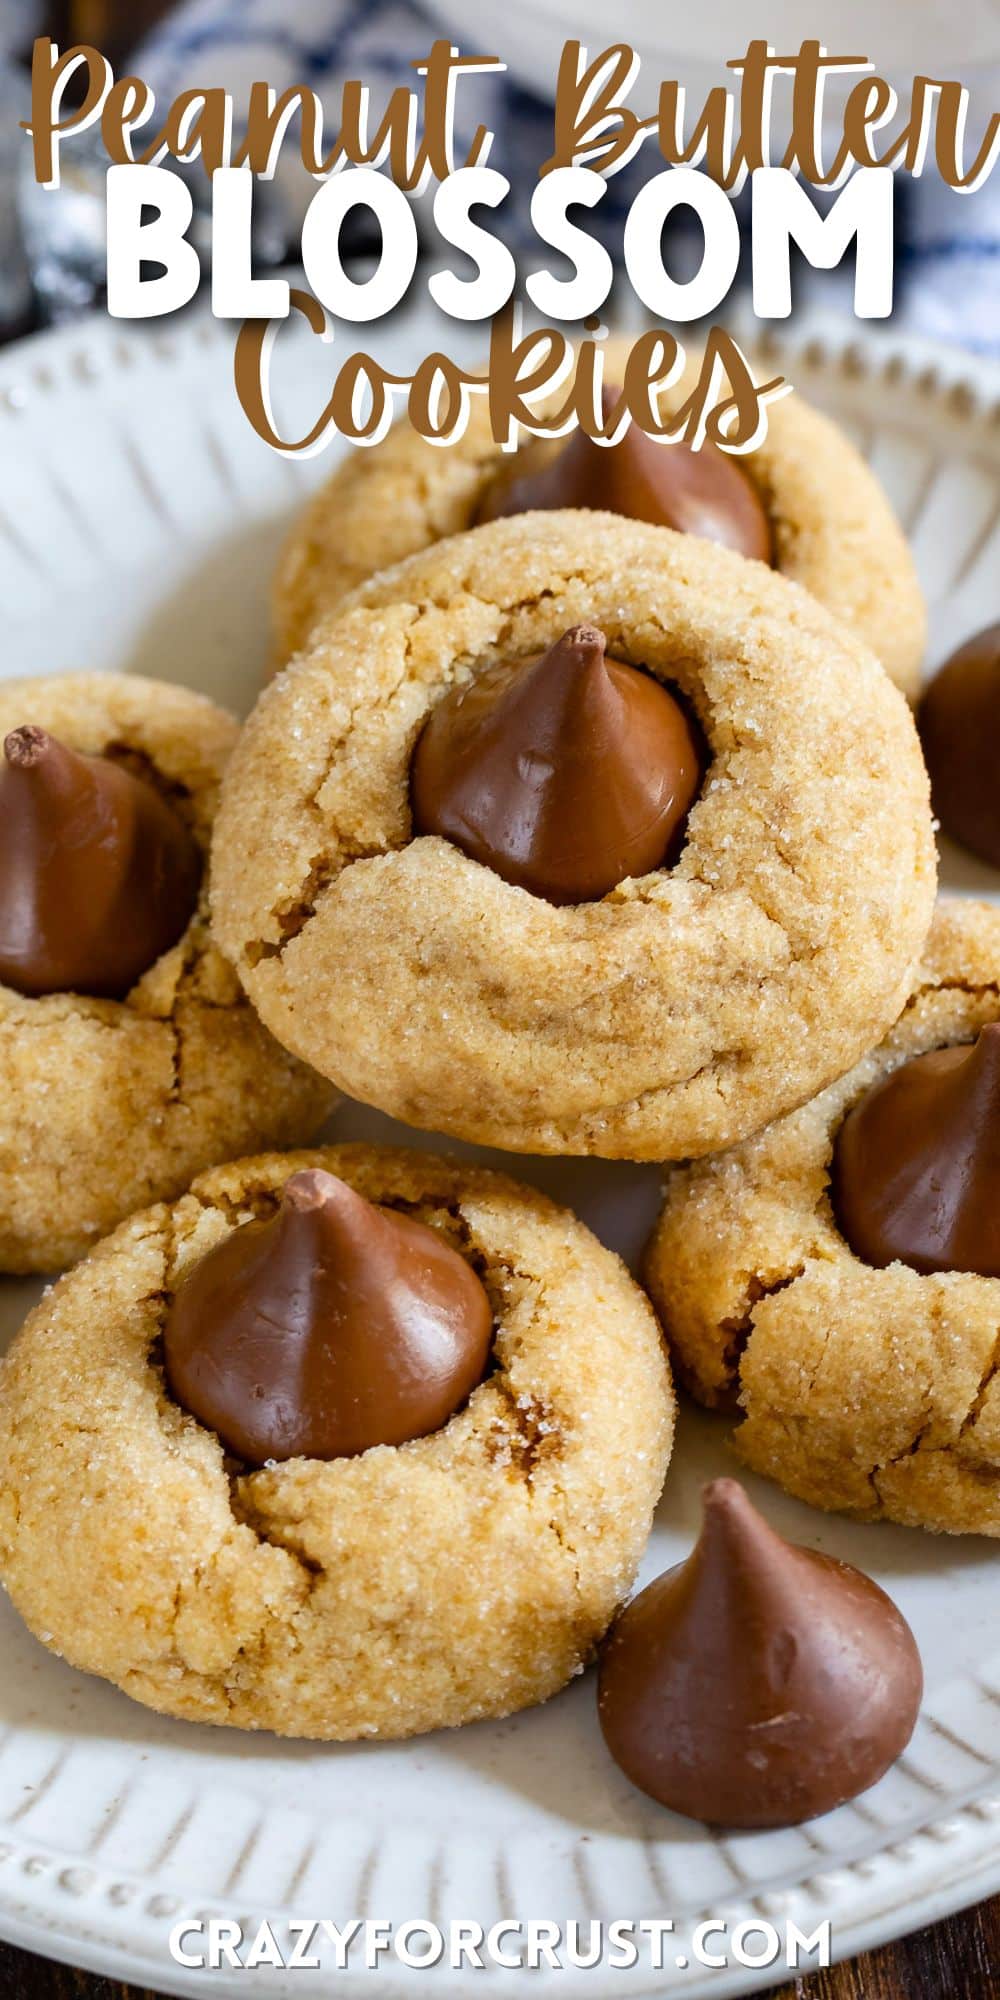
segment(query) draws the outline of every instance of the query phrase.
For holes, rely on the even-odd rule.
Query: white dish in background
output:
[[[793,1918],[807,1928],[829,1915],[839,1956],[904,1931],[1000,1886],[1000,1611],[995,1544],[857,1524],[816,1513],[752,1478],[748,1487],[784,1533],[863,1565],[893,1593],[914,1625],[927,1667],[927,1704],[910,1749],[876,1790],[821,1821],[789,1832],[721,1837],[664,1813],[630,1788],[605,1755],[596,1725],[592,1674],[540,1711],[402,1745],[315,1746],[170,1723],[49,1657],[6,1606],[0,1612],[0,1934],[30,1947],[163,1990],[221,1995],[241,1987],[237,1973],[186,1974],[167,1957],[168,1929],[180,1914],[419,1917],[675,1917],[679,1937],[697,1916]],[[334,460],[282,461],[255,439],[232,393],[232,330],[195,317],[161,332],[120,331],[105,321],[31,342],[0,356],[0,571],[5,673],[108,666],[179,679],[245,708],[252,699],[267,649],[267,578],[279,537],[292,511]],[[805,392],[836,413],[869,456],[909,527],[932,607],[932,661],[996,613],[1000,537],[1000,371],[887,335],[861,339],[851,327],[767,340]],[[503,1163],[569,1202],[608,1240],[634,1258],[656,1214],[655,1169],[508,1158]],[[650,1576],[687,1551],[697,1524],[699,1484],[728,1465],[724,1426],[688,1408],[643,1572]],[[663,1976],[642,1967],[633,1972],[563,1972],[559,1992],[595,2000],[659,1992]],[[781,1980],[777,1967],[763,1972],[669,1971],[671,1991],[715,1996]],[[379,1995],[465,1991],[465,1973],[413,1973],[392,1964],[373,1981]],[[314,414],[332,365],[329,347],[289,331],[299,342],[297,397]],[[345,1976],[257,1972],[255,1990],[303,1995],[366,1982],[361,1968]],[[378,349],[402,371],[437,341],[416,315],[385,332]],[[343,1135],[415,1138],[361,1107],[344,1106],[333,1126]],[[3,1335],[12,1335],[39,1286],[10,1280],[0,1287]],[[993,892],[995,875],[951,858],[950,885]],[[505,1990],[512,1976],[496,1970],[483,1979]]]

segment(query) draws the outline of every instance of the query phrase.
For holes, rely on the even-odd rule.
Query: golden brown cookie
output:
[[[773,532],[776,565],[785,575],[804,586],[865,641],[909,698],[917,694],[926,630],[925,607],[905,537],[877,480],[840,428],[794,392],[769,407],[767,439],[752,453],[737,460],[765,501]],[[355,449],[308,504],[286,540],[274,583],[275,654],[280,664],[305,645],[316,622],[373,573],[472,525],[492,482],[510,477],[514,459],[494,444],[483,399],[477,399],[464,438],[445,449],[429,444],[402,420],[376,449]],[[661,394],[661,409],[679,408],[697,370],[692,363],[681,382]],[[606,380],[619,382],[629,342],[609,342]],[[561,445],[528,439],[516,456],[542,459]]]
[[[849,1068],[899,1012],[931,918],[935,870],[926,780],[909,711],[863,644],[788,579],[701,540],[605,515],[559,512],[511,518],[451,539],[372,581],[316,633],[314,645],[265,691],[243,734],[225,784],[213,851],[213,923],[253,1002],[277,1037],[351,1093],[410,1123],[511,1149],[638,1159],[682,1158],[730,1144]],[[440,837],[412,838],[408,765],[423,724],[442,695],[494,664],[537,654],[581,620],[605,630],[610,653],[677,687],[699,717],[711,759],[678,864],[622,883],[599,901],[559,908],[506,881]]]
[[[829,1191],[835,1136],[848,1109],[880,1078],[909,1057],[973,1038],[983,1024],[1000,1018],[1000,910],[982,904],[947,901],[940,905],[911,995],[891,1033],[845,1077],[801,1109],[728,1154],[671,1172],[664,1211],[646,1258],[646,1283],[664,1319],[679,1374],[701,1402],[741,1410],[733,1442],[743,1462],[815,1505],[952,1532],[1000,1533],[1000,1281],[959,1272],[924,1275],[900,1263],[874,1269],[855,1257],[837,1227]]]
[[[426,1155],[351,1146],[237,1162],[204,1174],[178,1202],[133,1216],[55,1287],[30,1316],[0,1372],[0,1573],[16,1607],[47,1645],[152,1707],[184,1718],[321,1738],[396,1737],[516,1710],[549,1697],[583,1666],[631,1585],[669,1458],[675,1408],[661,1336],[649,1304],[621,1263],[572,1216],[537,1193],[490,1172]],[[302,1166],[325,1166],[369,1198],[434,1227],[480,1272],[495,1312],[494,1369],[442,1430],[407,1444],[326,1462],[301,1458],[248,1473],[166,1395],[158,1349],[170,1292],[198,1258],[242,1222],[273,1213],[283,1182]]]
[[[66,993],[30,998],[0,985],[0,1271],[56,1270],[81,1254],[135,1207],[178,1192],[204,1167],[247,1147],[289,1144],[313,1135],[335,1099],[327,1084],[278,1045],[260,1023],[207,931],[207,882],[203,882],[198,908],[178,944],[160,957],[121,1002]],[[0,738],[26,722],[39,724],[85,755],[111,753],[156,773],[206,852],[222,769],[238,732],[234,720],[199,694],[129,675],[82,674],[2,683],[0,690]]]

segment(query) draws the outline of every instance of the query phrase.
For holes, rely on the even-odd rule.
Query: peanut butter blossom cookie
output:
[[[769,407],[767,438],[752,453],[735,457],[707,444],[697,453],[682,443],[658,443],[633,424],[615,447],[603,448],[578,431],[567,440],[528,439],[512,456],[494,444],[484,400],[474,401],[465,436],[446,450],[433,446],[401,421],[378,448],[354,452],[308,505],[286,544],[273,587],[276,658],[281,663],[305,645],[316,622],[370,575],[457,532],[502,515],[567,507],[604,510],[711,539],[774,566],[802,585],[863,638],[909,697],[917,692],[927,620],[908,546],[881,487],[840,429],[793,392]],[[613,340],[606,351],[606,382],[613,384],[624,368],[628,344]],[[659,396],[662,415],[679,408],[691,385],[688,376]],[[608,429],[620,393],[613,385],[603,399]]]
[[[129,676],[91,674],[5,683],[0,690],[0,1017],[0,1271],[56,1269],[79,1255],[135,1206],[181,1189],[205,1165],[248,1145],[287,1143],[314,1133],[333,1100],[329,1086],[280,1047],[261,1025],[207,932],[206,852],[222,768],[236,735],[235,722],[205,699],[182,689]]]
[[[640,1159],[695,1156],[734,1142],[842,1073],[885,1031],[901,1007],[931,918],[935,869],[926,779],[909,710],[862,642],[783,576],[706,541],[608,515],[560,512],[503,519],[441,544],[370,583],[316,633],[313,646],[264,692],[227,774],[213,851],[213,918],[221,944],[265,1022],[286,1046],[354,1095],[414,1124],[511,1149]]]
[[[940,907],[908,1002],[883,1044],[812,1102],[730,1153],[674,1171],[647,1263],[648,1287],[664,1318],[678,1367],[700,1401],[736,1409],[735,1449],[746,1463],[815,1505],[942,1530],[1000,1535],[1000,1224],[1000,912],[984,904],[947,902]]]
[[[318,1738],[396,1737],[514,1711],[552,1695],[588,1660],[632,1582],[669,1459],[675,1413],[668,1366],[653,1310],[620,1261],[545,1197],[487,1171],[409,1153],[350,1147],[241,1161],[206,1173],[175,1204],[155,1206],[127,1221],[45,1296],[0,1368],[0,1573],[15,1605],[44,1643],[152,1707],[185,1718]]]

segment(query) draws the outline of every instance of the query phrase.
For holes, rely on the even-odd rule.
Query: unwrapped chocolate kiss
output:
[[[970,638],[951,655],[926,688],[918,713],[918,725],[931,783],[932,803],[945,833],[995,867],[1000,866],[1000,624],[996,623]]]
[[[201,851],[183,820],[156,788],[107,757],[81,755],[41,729],[25,724],[5,737],[0,779],[0,981],[27,996],[71,992],[97,998],[123,998],[138,979],[184,932],[196,905],[202,869]]]
[[[753,483],[731,455],[706,442],[697,450],[677,441],[656,442],[633,421],[618,444],[601,447],[579,427],[556,454],[530,445],[516,458],[511,476],[500,475],[488,489],[476,517],[481,522],[534,510],[568,507],[598,509],[700,536],[770,564],[774,556],[769,517]],[[606,426],[613,416],[619,393],[605,389],[602,401]]]
[[[440,835],[507,880],[557,905],[597,900],[628,877],[640,876],[668,864],[700,785],[703,760],[693,724],[673,694],[650,674],[607,656],[604,633],[580,624],[566,632],[542,655],[484,669],[470,685],[455,688],[438,703],[418,740],[411,767],[411,800],[415,833]]]
[[[830,1810],[873,1785],[900,1754],[913,1732],[922,1694],[922,1668],[912,1632],[888,1596],[861,1571],[831,1557],[788,1544],[766,1523],[737,1482],[720,1478],[705,1488],[703,1531],[689,1559],[648,1585],[620,1616],[605,1647],[599,1681],[599,1718],[610,1751],[630,1780],[661,1803],[695,1820],[741,1828],[786,1827]]]
[[[492,1341],[492,1313],[486,1293],[474,1270],[435,1230],[406,1216],[376,1207],[334,1174],[309,1168],[290,1176],[276,1216],[237,1228],[196,1263],[177,1291],[165,1322],[164,1347],[167,1383],[176,1401],[217,1434],[232,1453],[253,1465],[300,1456],[321,1459],[355,1456],[378,1444],[398,1445],[441,1428],[484,1376]]]
[[[987,1023],[975,1042],[920,1055],[894,1069],[853,1107],[838,1133],[833,1164],[833,1200],[838,1223],[851,1249],[865,1262],[879,1268],[898,1260],[925,1274],[955,1270],[1000,1278],[1000,1023]]]

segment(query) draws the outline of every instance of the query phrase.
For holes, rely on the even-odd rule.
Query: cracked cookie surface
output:
[[[691,1157],[734,1142],[846,1070],[899,1013],[931,918],[935,872],[927,781],[908,709],[864,645],[786,578],[703,541],[607,515],[560,512],[507,519],[454,538],[376,578],[315,633],[313,645],[263,692],[227,772],[213,846],[213,924],[260,1014],[283,1043],[351,1093],[409,1123],[514,1150],[646,1159]],[[621,884],[598,902],[558,908],[510,884],[439,837],[412,838],[408,763],[424,721],[442,694],[495,663],[536,654],[581,621],[604,629],[610,653],[676,686],[698,715],[711,760],[677,865]]]
[[[667,1331],[679,1376],[705,1404],[740,1409],[734,1447],[745,1463],[816,1506],[953,1532],[1000,1533],[1000,1281],[961,1273],[921,1274],[899,1263],[874,1270],[855,1257],[837,1228],[828,1182],[836,1134],[850,1107],[899,1062],[936,1048],[972,1040],[984,1023],[1000,1018],[1000,911],[983,904],[945,901],[939,907],[912,993],[891,1033],[845,1077],[810,1103],[727,1155],[675,1170],[668,1179],[664,1212],[647,1254],[645,1278]]]
[[[206,883],[197,909],[179,943],[159,958],[120,1004],[69,993],[30,999],[0,984],[0,1271],[57,1270],[84,1252],[132,1209],[180,1191],[196,1173],[214,1161],[262,1145],[287,1145],[313,1135],[335,1098],[326,1083],[285,1051],[263,1027],[208,933]],[[43,726],[85,754],[111,754],[156,777],[206,852],[223,768],[237,734],[236,722],[204,697],[175,686],[123,675],[82,674],[5,682],[0,689],[0,737],[27,720]]]
[[[27,1623],[73,1665],[104,1676],[147,1705],[180,1717],[320,1738],[396,1737],[516,1710],[554,1694],[586,1661],[632,1583],[670,1455],[675,1407],[662,1337],[649,1303],[622,1265],[568,1212],[498,1174],[420,1154],[353,1145],[239,1162],[205,1173],[178,1202],[132,1217],[53,1289],[31,1315],[0,1370],[0,1574]],[[329,1168],[369,1197],[438,1229],[481,1275],[495,1312],[494,1369],[440,1432],[330,1463],[300,1459],[249,1473],[225,1456],[218,1439],[168,1398],[158,1345],[169,1294],[193,1263],[238,1223],[273,1213],[284,1180],[306,1165]]]
[[[878,481],[840,428],[794,392],[768,407],[768,435],[755,451],[737,461],[763,497],[772,524],[776,565],[858,633],[909,698],[917,694],[927,624],[923,600],[905,537]],[[276,658],[282,663],[306,644],[316,623],[373,573],[470,526],[496,477],[508,477],[517,458],[498,449],[490,434],[489,414],[481,397],[473,399],[468,429],[460,441],[443,449],[430,444],[401,420],[377,449],[356,449],[308,504],[287,540],[277,569],[273,597]],[[661,409],[678,409],[699,372],[696,358],[676,385],[660,393]],[[606,346],[606,380],[620,383],[630,342],[615,339]],[[521,451],[550,448],[527,439]]]

